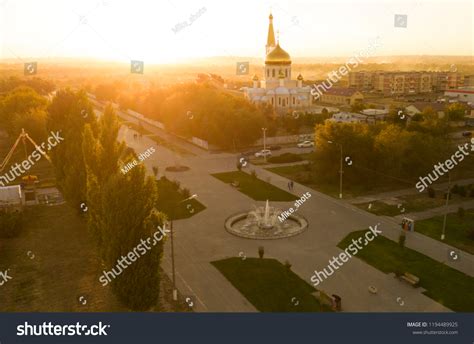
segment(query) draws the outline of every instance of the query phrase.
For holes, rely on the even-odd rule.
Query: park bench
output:
[[[412,274],[405,272],[404,274],[399,277],[414,287],[415,287],[419,284],[419,280],[421,280],[416,276]]]

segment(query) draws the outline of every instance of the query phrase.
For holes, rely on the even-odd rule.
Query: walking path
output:
[[[348,202],[352,204],[357,204],[362,203],[373,202],[379,200],[392,198],[414,194],[418,194],[418,190],[415,188],[415,184],[413,187],[399,190],[384,192],[376,194],[356,197],[349,200]],[[474,179],[465,179],[461,180],[453,181],[452,180],[451,185],[457,184],[460,185],[466,185],[474,183]],[[445,182],[441,183],[431,186],[436,190],[447,190],[449,183]]]
[[[393,217],[395,219],[400,222],[405,217],[416,220],[421,220],[431,218],[437,216],[456,212],[460,206],[465,209],[470,209],[474,208],[474,200],[469,200],[471,201],[466,201],[461,203],[451,204],[447,206],[443,206],[430,209],[421,212],[411,213],[404,214]]]

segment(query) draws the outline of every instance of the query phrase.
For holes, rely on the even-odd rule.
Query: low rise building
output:
[[[349,88],[337,88],[333,87],[328,90],[323,92],[319,100],[324,103],[343,105],[353,105],[359,102],[363,102],[364,97],[362,93],[356,90]]]
[[[331,118],[327,120],[331,122],[342,123],[366,123],[367,121],[367,116],[362,114],[357,113],[345,112],[338,112],[340,113],[333,114]]]
[[[408,116],[412,117],[417,114],[421,114],[425,109],[430,108],[437,114],[439,118],[443,118],[445,115],[445,108],[446,104],[444,103],[432,102],[415,102],[405,107],[405,110]]]
[[[456,100],[461,102],[474,103],[474,87],[464,87],[462,88],[454,89],[446,91],[444,94],[447,97],[451,98],[452,100]]]
[[[0,187],[0,209],[13,210],[11,211],[21,210],[23,206],[23,201],[21,189],[20,185],[14,185],[12,186]]]

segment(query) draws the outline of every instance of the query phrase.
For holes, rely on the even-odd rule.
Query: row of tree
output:
[[[4,94],[9,92],[18,87],[23,86],[28,87],[32,89],[36,92],[41,95],[47,95],[53,91],[54,91],[55,87],[54,83],[52,81],[43,79],[37,77],[29,78],[21,78],[12,76],[12,77],[0,79],[0,94]]]
[[[87,204],[88,227],[94,235],[105,270],[112,270],[122,256],[126,256],[144,239],[152,236],[157,230],[158,225],[163,226],[165,217],[154,208],[157,198],[156,182],[150,177],[146,177],[145,168],[139,165],[124,175],[120,171],[121,164],[131,158],[131,153],[123,143],[116,142],[120,125],[112,107],[106,107],[103,115],[97,120],[84,91],[74,92],[70,90],[60,90],[48,108],[47,125],[48,130],[60,131],[64,141],[53,150],[51,154],[59,186],[69,203],[79,207],[82,202]],[[163,240],[148,252],[126,268],[118,278],[111,282],[112,290],[123,303],[133,310],[147,310],[156,304],[159,296],[160,274],[159,266],[163,250]]]
[[[151,87],[145,91],[117,94],[112,83],[98,85],[95,91],[99,100],[108,100],[117,101],[122,109],[130,109],[142,113],[147,117],[164,123],[167,129],[179,135],[188,137],[195,136],[206,140],[212,144],[226,148],[245,146],[252,144],[256,139],[261,138],[261,127],[276,127],[272,109],[268,107],[259,108],[250,103],[242,97],[238,97],[222,90],[211,83],[206,82],[202,83],[192,83],[176,85],[164,88],[156,87]]]
[[[415,184],[418,178],[429,173],[438,162],[444,161],[452,155],[456,149],[447,137],[446,132],[447,125],[443,124],[443,120],[435,120],[431,117],[407,127],[387,122],[374,125],[360,124],[344,124],[327,121],[323,124],[316,126],[316,138],[313,171],[317,175],[319,180],[325,180],[329,183],[335,183],[338,179],[340,146],[342,146],[343,159],[351,162],[345,169],[344,179],[345,183],[357,183],[370,189],[381,183],[386,183],[392,179]]]

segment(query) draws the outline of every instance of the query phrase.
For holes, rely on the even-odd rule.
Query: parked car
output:
[[[472,136],[472,132],[470,131],[464,131],[463,133],[462,131],[462,136],[465,137],[470,137]]]
[[[314,142],[307,140],[302,142],[301,142],[297,144],[297,147],[302,148],[312,147],[314,146]]]
[[[265,149],[260,151],[259,151],[255,153],[255,157],[265,157],[272,156],[272,154],[270,150],[269,149]]]

